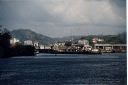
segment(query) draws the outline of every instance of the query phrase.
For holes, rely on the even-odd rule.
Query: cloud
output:
[[[126,0],[0,0],[0,12],[1,10],[0,17],[0,23],[6,25],[11,28],[27,28],[35,30],[36,32],[40,32],[47,35],[56,37],[59,36],[65,36],[73,34],[80,35],[86,33],[98,34],[99,33],[113,34],[121,32],[126,30],[126,4],[125,6]],[[91,32],[94,30],[96,30],[95,32]]]
[[[114,12],[121,17],[124,17],[122,18],[126,19],[126,0],[109,0],[110,3]]]
[[[105,24],[107,23],[112,25],[114,24],[118,25],[120,22],[122,25],[125,20],[123,21],[122,17],[124,16],[118,16],[118,14],[117,13],[113,11],[113,6],[111,5],[109,0],[90,0],[92,1],[86,0],[67,0],[69,1],[61,0],[56,0],[55,2],[51,2],[52,0],[45,2],[45,5],[43,5],[43,8],[51,15],[55,17],[58,17],[63,21],[71,23],[75,23],[92,24]],[[44,3],[44,0],[42,3],[38,3],[40,4]],[[49,3],[50,2],[52,3]]]

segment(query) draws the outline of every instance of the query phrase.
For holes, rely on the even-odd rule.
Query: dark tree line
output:
[[[6,28],[3,28],[0,24],[0,57],[6,57],[4,56],[9,57],[10,55],[9,56],[10,47],[10,42],[11,36],[9,32]]]

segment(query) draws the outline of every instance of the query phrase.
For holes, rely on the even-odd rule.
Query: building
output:
[[[33,41],[29,40],[25,40],[27,41],[24,41],[24,45],[33,45]]]
[[[91,51],[92,50],[92,46],[87,45],[85,46],[84,46],[82,50],[87,51]]]
[[[44,45],[44,49],[51,49],[51,46],[46,45],[45,47]]]
[[[66,47],[64,42],[59,42],[54,44],[52,49],[53,49],[57,51],[63,51],[67,48]]]
[[[94,48],[100,49],[102,52],[113,52],[111,51],[120,52],[126,52],[126,48],[127,48],[126,44],[94,44]]]
[[[33,41],[33,46],[37,49],[39,49],[39,42],[35,41],[34,43]]]
[[[85,46],[89,45],[89,41],[87,40],[78,40],[78,45],[82,45]]]
[[[41,45],[39,46],[41,50],[46,49],[51,49],[51,46],[49,45]]]
[[[98,42],[104,42],[104,39],[100,39],[99,37]]]
[[[97,43],[97,38],[93,38],[92,41],[93,43]]]
[[[15,44],[20,42],[21,41],[15,38],[12,38],[10,41],[11,46],[12,45],[16,45]]]
[[[104,41],[104,39],[97,38],[93,38],[92,41],[94,44],[99,43],[105,42]]]
[[[43,45],[38,46],[41,48],[39,49],[45,49],[45,46]]]

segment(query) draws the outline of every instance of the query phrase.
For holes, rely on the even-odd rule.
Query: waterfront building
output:
[[[51,46],[47,45],[43,47],[45,48],[43,49],[51,49]]]
[[[92,50],[92,46],[88,45],[85,45],[82,50],[87,51],[91,51]]]
[[[57,42],[59,43],[55,43],[52,48],[53,49],[57,51],[65,51],[66,49],[65,43],[63,42]]]
[[[20,42],[20,40],[15,38],[12,38],[10,41],[11,46],[12,45],[16,45],[15,44]]]
[[[45,49],[45,46],[43,45],[38,46],[41,48],[39,49]]]
[[[36,42],[33,42],[34,47],[37,49],[39,49],[39,42],[35,41]]]
[[[111,51],[120,52],[126,52],[126,46],[127,48],[126,44],[94,44],[94,48],[100,49],[102,52],[113,52]]]
[[[58,46],[64,46],[65,44],[65,42],[60,42],[56,43]]]
[[[43,50],[44,49],[51,49],[51,46],[49,45],[39,45],[39,49]]]
[[[24,45],[33,45],[33,41],[29,40],[25,40],[27,41],[24,41]]]

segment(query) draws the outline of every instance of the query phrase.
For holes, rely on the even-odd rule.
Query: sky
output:
[[[121,33],[126,31],[126,0],[0,0],[0,24],[4,26],[10,30],[19,29],[30,29],[38,33],[52,37],[60,37],[78,35],[95,35],[99,34],[110,35]]]

